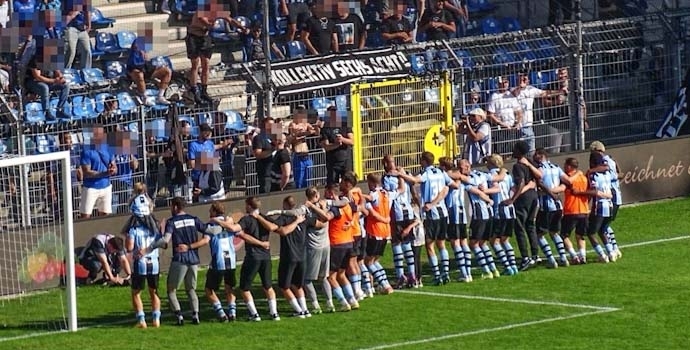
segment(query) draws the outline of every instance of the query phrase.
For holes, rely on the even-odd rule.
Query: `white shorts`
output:
[[[112,214],[112,184],[107,187],[102,189],[96,189],[84,187],[82,188],[81,199],[79,209],[79,213],[87,215],[91,215],[95,207],[100,213],[108,214]]]

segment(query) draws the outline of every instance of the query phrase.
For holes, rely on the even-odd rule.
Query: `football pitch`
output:
[[[471,284],[452,283],[442,286],[425,285],[422,289],[406,289],[387,296],[379,295],[361,302],[361,309],[345,313],[315,315],[307,319],[292,318],[290,306],[278,299],[282,320],[251,323],[244,320],[245,306],[238,303],[238,322],[219,324],[203,294],[204,273],[200,272],[198,293],[202,302],[202,324],[176,327],[167,306],[165,291],[161,290],[163,316],[161,329],[135,329],[128,288],[83,287],[78,289],[78,310],[81,330],[75,333],[56,333],[35,337],[28,334],[50,330],[50,325],[62,321],[62,308],[59,301],[64,293],[58,290],[19,299],[0,300],[0,349],[202,349],[221,348],[264,349],[527,349],[687,349],[690,302],[690,258],[690,199],[680,199],[622,208],[613,226],[623,253],[622,260],[605,265],[597,262],[594,254],[590,253],[589,264],[552,270],[538,267],[515,276],[506,276],[492,280],[480,280],[478,275]],[[261,316],[268,316],[266,303],[260,290],[254,290]],[[183,292],[178,292],[184,309],[187,305]],[[390,256],[383,259],[390,265]]]

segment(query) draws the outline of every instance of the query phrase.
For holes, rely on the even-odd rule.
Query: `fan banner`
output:
[[[320,57],[309,57],[298,60],[271,63],[271,81],[279,94],[289,94],[335,87],[363,80],[373,80],[387,78],[401,78],[409,76],[410,64],[408,57],[403,52],[398,52],[389,47],[381,50],[351,52],[340,54],[336,54]]]
[[[687,97],[688,89],[690,86],[690,70],[687,71],[683,84],[678,91],[676,99],[673,105],[667,113],[664,119],[656,134],[657,138],[669,138],[687,134],[690,133],[690,124],[685,123],[688,118]]]

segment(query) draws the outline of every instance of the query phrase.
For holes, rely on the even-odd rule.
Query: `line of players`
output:
[[[305,318],[322,311],[314,285],[321,281],[326,299],[326,311],[335,312],[334,297],[341,311],[359,309],[359,301],[374,295],[374,285],[384,295],[394,291],[379,260],[391,240],[397,288],[421,286],[420,249],[425,243],[433,276],[432,284],[450,283],[450,257],[445,242],[449,241],[456,261],[459,281],[471,282],[472,252],[485,279],[500,277],[493,253],[504,267],[504,274],[513,275],[536,264],[539,248],[545,255],[550,267],[586,262],[585,235],[603,262],[616,261],[621,255],[609,224],[617,212],[620,196],[615,161],[605,154],[603,143],[593,142],[589,171],[580,172],[575,158],[567,158],[564,171],[549,161],[545,151],[537,150],[532,161],[527,158],[528,145],[517,141],[512,155],[517,162],[509,173],[498,155],[487,156],[488,173],[471,169],[469,162],[461,160],[457,166],[449,159],[440,159],[436,168],[433,155],[425,151],[420,160],[422,172],[415,177],[396,165],[393,156],[383,157],[383,175],[371,174],[366,179],[370,193],[364,193],[356,186],[357,180],[353,173],[345,174],[338,185],[327,186],[323,200],[316,188],[306,189],[306,202],[300,206],[292,195],[283,200],[283,209],[262,214],[260,201],[253,197],[245,199],[246,215],[236,223],[226,216],[222,203],[212,203],[209,224],[183,212],[185,200],[175,199],[162,234],[145,225],[134,222],[128,233],[127,247],[134,257],[132,286],[138,326],[146,327],[139,293],[147,282],[152,299],[154,327],[160,325],[160,301],[157,296],[159,264],[157,251],[172,242],[173,257],[168,278],[168,296],[179,325],[184,323],[175,292],[183,281],[192,306],[192,323],[199,324],[195,266],[199,264],[198,249],[209,243],[212,259],[206,282],[206,294],[221,322],[236,319],[234,236],[244,239],[246,255],[240,273],[239,287],[251,322],[261,320],[250,290],[255,276],[259,275],[268,303],[270,319],[279,320],[275,293],[272,287],[272,266],[268,242],[270,233],[280,234],[280,257],[278,271],[278,285],[297,318]],[[509,240],[515,233],[522,260],[519,265]],[[222,283],[225,288],[226,310],[216,294]],[[558,261],[545,238],[550,234],[557,248]],[[568,238],[574,229],[577,237],[577,251]],[[565,193],[565,202],[560,200],[559,193]],[[465,192],[471,208],[466,208]]]

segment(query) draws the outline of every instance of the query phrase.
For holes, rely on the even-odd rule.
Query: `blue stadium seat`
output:
[[[84,79],[84,81],[90,88],[94,89],[99,89],[107,87],[110,85],[103,73],[103,71],[97,68],[90,68],[88,69],[83,69],[81,73]]]
[[[3,139],[0,139],[0,155],[4,155],[7,154],[8,150],[8,144],[7,140]]]
[[[96,110],[95,101],[91,98],[87,96],[81,95],[72,98],[72,114],[74,119],[91,119],[96,114]]]
[[[416,40],[418,42],[425,42],[427,39],[426,32],[421,31],[417,31]]]
[[[107,92],[102,92],[104,93],[100,93],[96,94],[94,99],[95,101],[95,112],[99,114],[104,112],[105,108],[105,101],[109,99],[113,99],[115,98],[111,93]]]
[[[534,51],[529,45],[528,43],[523,41],[524,42],[517,42],[516,45],[519,50],[518,54],[523,60],[532,61],[536,60],[538,58],[537,57]]]
[[[486,83],[485,87],[488,93],[492,93],[497,91],[498,89],[498,78],[492,77],[486,79]]]
[[[168,131],[166,125],[166,119],[155,119],[151,121],[146,123],[146,131],[150,131],[152,136],[154,137],[157,142],[166,141],[168,140]]]
[[[498,47],[494,50],[493,61],[496,64],[508,64],[520,62],[520,60],[515,57],[511,51],[503,47]]]
[[[68,86],[72,89],[77,89],[85,87],[85,82],[79,70],[74,69],[64,69],[62,72]]]
[[[157,56],[152,58],[151,58],[149,62],[153,67],[163,67],[161,66],[167,67],[172,71],[174,71],[174,66],[173,68],[172,62],[169,56]]]
[[[227,43],[232,40],[231,33],[231,27],[229,22],[224,18],[216,18],[214,21],[213,26],[210,31],[210,35],[213,40],[217,43]]]
[[[197,114],[196,115],[196,119],[197,125],[200,125],[205,123],[211,125],[209,126],[213,126],[215,123],[212,113],[199,113]]]
[[[125,131],[127,131],[137,133],[139,132],[139,129],[138,122],[130,122],[124,126]]]
[[[35,152],[39,154],[43,154],[55,152],[58,150],[56,137],[53,135],[37,135],[35,138]]]
[[[58,115],[57,112],[57,107],[59,100],[58,98],[52,98],[49,102],[49,108],[52,115]],[[65,104],[63,108],[63,112],[65,116],[70,116],[68,117],[73,118],[72,111],[72,107],[70,101],[68,100]]]
[[[288,17],[280,16],[276,18],[275,25],[275,26],[277,33],[275,34],[279,35],[283,35],[287,33],[288,25]]]
[[[472,13],[481,12],[488,12],[492,11],[496,9],[495,5],[488,2],[490,1],[486,0],[467,0],[467,3],[468,11]]]
[[[422,54],[412,54],[410,57],[410,69],[412,74],[415,75],[422,75],[426,73],[426,68],[424,55]]]
[[[481,35],[482,33],[481,27],[479,21],[475,20],[470,19],[472,20],[467,21],[465,31],[465,36],[472,36]]]
[[[252,24],[252,20],[247,17],[243,16],[238,16],[234,18],[237,22],[238,22],[245,28],[250,28]],[[237,29],[236,28],[232,28],[233,31]]]
[[[95,38],[94,41],[91,41],[90,39],[91,53],[93,58],[96,59],[100,58],[101,56],[105,55],[105,52],[98,49],[96,47],[93,42],[97,40]]]
[[[311,100],[311,108],[317,111],[319,117],[324,117],[327,109],[327,108],[335,103],[331,100],[324,97],[318,97]]]
[[[105,63],[106,79],[118,79],[122,77],[126,76],[126,69],[125,64],[119,61],[109,61]]]
[[[485,34],[490,35],[495,34],[499,34],[503,31],[501,23],[499,21],[492,17],[488,17],[484,19],[481,22],[482,33]]]
[[[535,49],[536,56],[540,59],[551,59],[557,56],[558,54],[557,50],[557,46],[549,39],[543,39],[539,40]]]
[[[247,127],[242,119],[241,114],[237,112],[230,110],[226,110],[223,112],[226,116],[226,121],[224,129],[227,131],[234,132],[242,133],[246,131]]]
[[[135,33],[131,31],[119,31],[117,34],[117,43],[119,48],[124,51],[129,50],[132,44],[133,44],[137,37],[136,33]]]
[[[98,8],[92,7],[91,12],[90,10],[91,18],[90,16],[91,21],[91,25],[93,29],[100,29],[110,27],[112,27],[116,20],[112,18],[106,18]]]
[[[95,46],[96,50],[102,52],[110,54],[111,53],[121,53],[125,51],[118,46],[118,39],[115,34],[111,33],[103,32],[98,32],[96,35],[96,39]]]
[[[546,85],[551,83],[557,81],[557,70],[553,69],[551,70],[550,70],[539,72],[540,81],[542,85],[546,86]]]
[[[41,103],[37,102],[32,102],[26,104],[24,108],[25,115],[24,116],[24,121],[30,124],[33,124],[45,122],[45,113],[43,110]]]
[[[187,115],[182,115],[177,117],[180,122],[184,121],[186,122],[190,125],[191,131],[191,136],[195,138],[197,138],[199,134],[199,128],[195,120],[191,116]]]
[[[461,67],[467,69],[471,69],[475,66],[473,65],[475,64],[469,51],[462,49],[453,50],[455,54],[461,62],[462,63]]]
[[[174,0],[174,6],[172,6],[171,10],[176,13],[186,16],[190,16],[197,12],[198,6],[198,0]]]
[[[349,97],[346,95],[337,95],[335,98],[335,103],[338,111],[340,111],[344,112],[348,110],[349,102]]]
[[[303,42],[299,41],[290,41],[286,43],[286,49],[287,57],[291,59],[303,58],[307,53],[306,47]]]
[[[504,32],[509,32],[520,31],[522,28],[518,19],[513,17],[506,17],[501,20],[502,26],[502,28]]]
[[[136,104],[134,100],[131,95],[127,92],[121,92],[117,94],[118,104],[120,112],[125,113],[130,113],[136,110]]]

